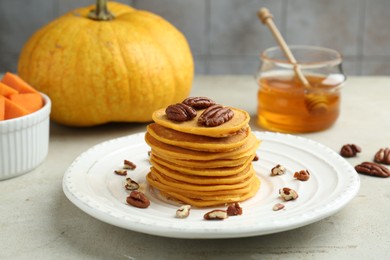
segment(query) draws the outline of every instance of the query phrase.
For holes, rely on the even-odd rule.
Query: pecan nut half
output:
[[[390,165],[390,148],[381,148],[375,155],[374,160],[375,162]]]
[[[181,103],[176,103],[178,104],[171,105],[166,108],[166,114],[168,119],[174,121],[181,122],[188,121],[194,118],[197,114],[196,110],[193,108],[185,104]]]
[[[359,173],[373,176],[380,177],[384,177],[382,178],[389,177],[390,175],[390,170],[386,167],[382,165],[376,163],[370,162],[364,162],[360,164],[355,166],[355,170]]]
[[[287,201],[294,200],[298,198],[298,193],[294,190],[290,188],[284,187],[279,190],[280,197],[285,201]]]
[[[228,216],[227,211],[225,210],[213,210],[209,212],[208,212],[204,215],[204,219],[207,220],[222,220],[227,218]]]
[[[124,169],[128,169],[132,170],[136,169],[136,164],[128,160],[124,160],[124,164],[123,167]]]
[[[347,158],[356,156],[356,154],[361,152],[361,148],[358,146],[354,144],[345,144],[347,145],[343,145],[340,151],[340,155]]]
[[[191,205],[185,205],[181,206],[178,210],[177,208],[176,214],[176,217],[179,218],[187,218],[189,216],[191,208]]]
[[[208,108],[209,107],[216,104],[216,102],[206,97],[190,97],[181,102],[197,110],[200,109]]]
[[[298,172],[295,172],[293,177],[301,181],[306,181],[310,178],[310,174],[308,170],[302,170]]]
[[[279,164],[276,165],[276,166],[271,169],[271,176],[283,175],[286,171],[286,168],[283,166]]]
[[[213,127],[221,125],[233,118],[234,114],[234,113],[231,109],[227,107],[223,107],[222,105],[217,104],[209,107],[205,110],[203,112],[200,116],[198,120],[198,124],[201,125],[209,127]]]
[[[228,206],[227,211],[227,215],[230,216],[242,215],[243,211],[242,208],[238,202],[236,202]]]
[[[145,195],[145,194],[139,191],[133,190],[127,198],[126,201],[127,203],[135,207],[142,208],[146,208],[150,205],[150,201],[149,200]]]
[[[128,178],[130,177],[126,178],[125,189],[133,191],[134,190],[138,190],[139,188],[139,184],[130,178]]]
[[[120,170],[114,170],[114,173],[121,176],[126,176],[127,175],[127,171],[122,169],[118,169]]]

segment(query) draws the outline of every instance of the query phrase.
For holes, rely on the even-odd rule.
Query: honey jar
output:
[[[261,54],[261,65],[256,79],[258,84],[258,121],[259,125],[267,130],[288,133],[300,133],[320,131],[331,127],[336,121],[340,112],[341,95],[340,90],[346,79],[345,75],[342,68],[342,57],[340,53],[334,50],[322,47],[310,46],[290,46],[291,51],[296,59],[297,63],[293,64],[286,58],[282,50],[278,47],[273,47],[266,50]],[[296,72],[298,68],[301,75]]]

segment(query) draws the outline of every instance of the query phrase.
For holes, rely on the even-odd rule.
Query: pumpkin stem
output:
[[[107,5],[107,0],[96,0],[96,8],[90,11],[89,15],[88,13],[88,18],[100,21],[105,21],[112,20],[114,19],[114,15],[108,10]]]

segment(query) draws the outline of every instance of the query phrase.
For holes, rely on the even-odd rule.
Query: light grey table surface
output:
[[[378,178],[360,175],[361,187],[357,195],[345,208],[333,215],[315,223],[289,231],[273,234],[247,238],[202,240],[178,239],[154,236],[123,229],[100,221],[86,214],[70,202],[65,196],[62,189],[62,179],[65,171],[76,157],[94,145],[107,140],[139,132],[145,131],[145,124],[113,124],[83,129],[66,127],[51,123],[49,155],[41,165],[30,173],[8,180],[0,181],[0,259],[343,259],[390,259],[390,178]],[[317,141],[336,151],[345,143],[354,143],[360,145],[363,151],[358,157],[347,160],[353,165],[365,161],[370,161],[377,150],[382,147],[390,147],[390,77],[350,77],[343,89],[342,112],[336,124],[330,129],[321,132],[299,135]],[[256,101],[257,86],[252,76],[197,76],[194,80],[192,95],[208,96],[221,103],[245,109],[252,115],[251,123],[252,129],[262,131],[256,124]]]

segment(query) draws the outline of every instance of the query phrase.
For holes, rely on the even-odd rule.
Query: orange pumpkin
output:
[[[36,32],[26,43],[19,58],[18,69],[19,76],[39,90],[47,94],[52,99],[52,109],[51,118],[59,123],[72,126],[90,126],[112,122],[149,122],[153,111],[176,102],[180,102],[190,94],[194,71],[193,59],[187,40],[174,26],[157,15],[121,4],[104,0],[97,0],[96,8],[90,11],[94,6],[74,10],[55,20]]]

